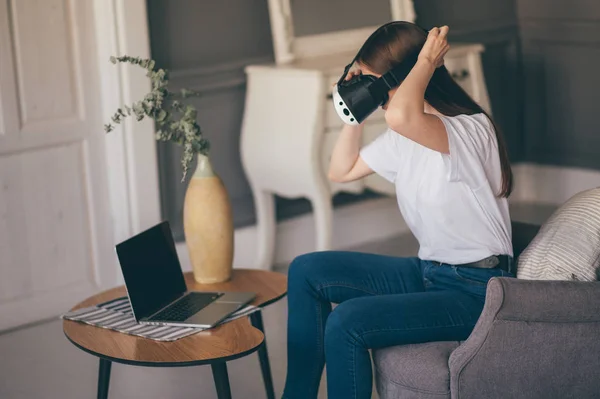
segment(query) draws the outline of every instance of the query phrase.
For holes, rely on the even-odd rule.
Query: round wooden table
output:
[[[171,342],[156,341],[64,319],[63,329],[66,336],[74,345],[100,359],[97,398],[108,399],[111,364],[115,362],[139,366],[162,367],[179,367],[211,364],[217,393],[219,399],[231,397],[226,362],[258,351],[262,373],[268,398],[275,399],[261,312],[257,310],[248,317],[242,317],[205,331]],[[240,291],[256,293],[256,297],[252,304],[262,308],[284,297],[287,291],[287,278],[284,274],[262,270],[234,269],[231,281],[208,285],[196,283],[191,272],[185,274],[186,283],[189,290],[198,291]],[[127,295],[125,287],[121,286],[101,293],[87,299],[75,306],[73,310],[98,304]]]

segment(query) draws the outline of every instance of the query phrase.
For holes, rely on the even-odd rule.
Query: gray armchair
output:
[[[377,391],[381,399],[463,399],[522,398],[531,399],[600,398],[600,282],[536,281],[507,278],[493,278],[488,284],[486,302],[482,313],[470,337],[465,342],[437,342],[392,347],[374,351],[373,356]],[[517,222],[513,224],[513,245],[515,256],[519,255],[537,233],[539,227]]]

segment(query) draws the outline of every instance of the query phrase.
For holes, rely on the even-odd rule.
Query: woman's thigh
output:
[[[288,284],[291,292],[296,288],[309,286],[313,293],[333,303],[341,303],[349,299],[365,296],[400,294],[425,291],[421,266],[421,261],[417,258],[403,258],[347,251],[325,251],[307,254],[297,257],[290,266]]]
[[[397,295],[390,295],[356,298],[340,304],[330,315],[326,324],[326,348],[328,343],[335,347],[334,351],[345,350],[341,343],[344,342],[370,349],[374,349],[397,345],[450,340],[464,340],[469,336],[481,313],[484,302],[478,298],[458,291],[432,291]]]

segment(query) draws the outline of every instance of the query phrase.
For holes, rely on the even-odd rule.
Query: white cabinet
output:
[[[353,58],[358,47],[364,39],[355,42],[353,47],[342,52],[326,53],[313,48],[318,38],[308,38],[303,40],[312,40],[312,54],[302,53],[307,46],[299,44],[295,47],[292,40],[283,40],[274,31],[284,23],[278,19],[273,23],[276,63],[268,65],[251,65],[246,68],[247,90],[241,138],[241,152],[243,165],[252,189],[257,213],[258,247],[257,267],[268,269],[272,263],[275,241],[274,195],[290,198],[304,197],[310,200],[314,211],[316,250],[326,250],[331,248],[332,212],[331,197],[338,192],[360,193],[367,188],[388,195],[394,195],[394,186],[375,174],[355,182],[341,184],[329,182],[326,173],[331,153],[342,124],[334,109],[331,99],[332,84],[338,80],[344,68]],[[488,112],[490,107],[480,59],[481,45],[453,45],[446,57],[445,64],[458,83]],[[367,119],[363,136],[365,145],[386,130],[384,111],[379,109]],[[271,2],[271,18],[276,17],[282,1]],[[319,41],[336,40],[336,33],[323,35]],[[411,9],[406,4],[399,6],[401,2],[391,1],[399,9]],[[282,43],[291,43],[289,48],[281,49]],[[361,37],[366,34],[360,30],[355,37]],[[323,49],[332,47],[324,42]],[[289,24],[290,18],[288,14],[285,19]],[[289,33],[291,29],[287,28],[283,32]],[[293,48],[299,49],[293,54]]]

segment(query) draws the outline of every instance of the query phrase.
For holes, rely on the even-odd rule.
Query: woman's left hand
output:
[[[448,26],[444,26],[440,28],[434,27],[429,33],[426,42],[421,50],[418,58],[429,61],[436,69],[444,64],[444,58],[450,47],[447,41]]]

